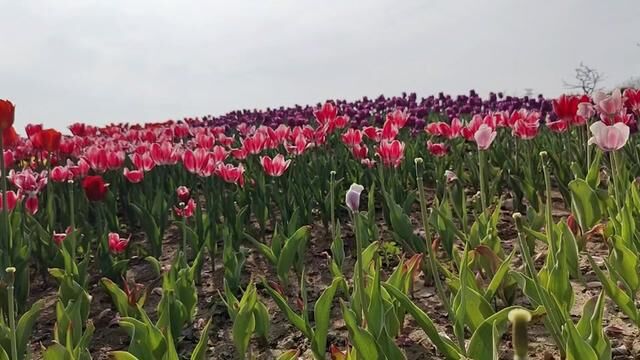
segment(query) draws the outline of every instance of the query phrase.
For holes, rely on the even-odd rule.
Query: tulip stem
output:
[[[69,199],[70,203],[69,207],[70,211],[70,224],[71,232],[74,232],[76,227],[75,218],[75,207],[74,192],[73,185],[74,185],[73,181],[69,181],[71,182],[68,182],[69,190]],[[77,240],[74,236],[74,241],[71,248],[72,248],[72,259],[76,260],[75,259],[76,253],[76,245],[75,240]]]
[[[6,273],[8,278],[8,284],[7,288],[8,296],[8,305],[9,319],[11,334],[11,349],[12,359],[18,359],[15,318],[14,286],[15,280],[15,273],[16,269],[12,267],[6,269]]]
[[[426,250],[429,261],[429,266],[438,295],[443,303],[450,317],[452,312],[441,281],[437,265],[437,260],[435,255],[435,251],[432,247],[432,239],[430,235],[429,216],[431,211],[428,212],[426,204],[426,199],[424,191],[423,180],[421,169],[419,169],[419,164],[422,164],[422,159],[416,159],[416,178],[419,194],[420,206],[424,231],[425,231]]]
[[[480,193],[481,203],[482,209],[482,213],[484,213],[487,207],[487,189],[485,169],[487,160],[486,161],[486,156],[485,151],[479,149],[478,153],[479,157],[479,161]]]
[[[623,183],[620,181],[621,175],[620,164],[620,160],[618,157],[617,151],[610,152],[611,168],[612,166],[611,173],[612,171],[611,177],[611,181],[613,185],[614,195],[618,212],[621,212],[622,204],[623,206],[621,197],[622,193],[622,189],[619,186]]]
[[[331,241],[335,241],[335,229],[336,225],[335,220],[335,178],[336,172],[331,170],[330,175],[330,198],[331,196],[330,204],[331,208],[330,209],[331,224],[330,231],[331,237]]]
[[[359,316],[362,320],[362,324],[364,325],[366,321],[364,316],[366,312],[366,304],[364,274],[363,251],[363,247],[362,240],[360,232],[360,225],[359,216],[358,212],[352,212],[353,220],[354,232],[356,241],[357,255],[357,274],[358,280],[356,284],[360,302],[360,309]]]
[[[3,224],[2,228],[0,232],[3,242],[7,246],[6,250],[10,251],[12,247],[11,241],[12,243],[11,237],[9,231],[9,214],[7,194],[6,167],[4,156],[4,140],[3,131],[4,130],[0,129],[0,171],[2,198],[2,220]]]

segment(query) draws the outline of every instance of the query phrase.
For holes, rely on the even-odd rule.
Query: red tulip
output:
[[[214,146],[211,152],[211,160],[209,161],[213,161],[215,165],[216,164],[223,162],[229,155],[229,153],[223,146],[217,145],[215,146]]]
[[[388,120],[384,123],[381,134],[381,139],[384,140],[390,141],[395,139],[399,132],[399,128],[396,124],[391,121]]]
[[[190,198],[190,189],[185,186],[179,186],[176,190],[176,194],[179,201],[179,202],[183,202],[186,203]]]
[[[145,172],[151,171],[155,166],[155,162],[154,161],[149,153],[145,153],[142,155],[136,153],[130,156],[130,157],[134,165],[137,169],[138,170]]]
[[[66,166],[56,166],[51,170],[50,175],[50,179],[54,182],[63,182],[67,181],[71,178],[72,180],[73,176],[73,175]]]
[[[247,137],[242,141],[243,148],[247,153],[253,155],[261,153],[265,147],[267,139],[263,133],[257,133],[252,136]]]
[[[0,132],[1,132],[12,127],[14,123],[15,115],[15,106],[8,100],[0,100]]]
[[[578,114],[578,105],[585,102],[590,103],[588,96],[581,96],[561,95],[559,98],[552,101],[553,110],[557,116],[559,120],[563,120],[570,125],[579,125],[584,124],[587,119],[583,117]]]
[[[11,150],[6,150],[3,155],[5,164],[5,166],[7,169],[13,166],[15,159],[14,152]]]
[[[236,167],[231,164],[224,164],[217,167],[216,172],[217,175],[222,178],[225,182],[230,183],[236,184],[243,188],[244,185],[244,174],[245,170],[241,163]]]
[[[108,190],[108,185],[101,176],[88,176],[83,179],[82,186],[88,199],[91,201],[102,201],[106,197]]]
[[[493,116],[489,115],[483,117],[480,115],[474,115],[472,119],[465,127],[461,129],[461,133],[464,138],[468,141],[475,141],[474,137],[476,133],[481,126],[481,125],[485,125],[494,131],[496,128],[496,120]]]
[[[67,227],[67,228],[64,233],[61,233],[53,232],[52,240],[57,246],[61,246],[63,241],[64,241],[71,232],[71,227]]]
[[[625,90],[623,94],[625,99],[625,105],[629,111],[634,113],[640,117],[640,89],[632,89],[630,88]]]
[[[351,148],[355,146],[360,144],[362,141],[362,133],[360,130],[351,128],[347,130],[343,135],[342,133],[342,141],[347,147]]]
[[[377,149],[377,154],[380,158],[382,162],[385,166],[390,166],[396,168],[401,164],[404,158],[404,154],[405,144],[397,140],[389,141],[382,140],[380,144]]]
[[[54,129],[46,129],[38,132],[31,138],[34,146],[41,149],[45,150],[50,153],[58,151],[60,146],[62,134]]]
[[[534,138],[537,135],[538,131],[540,114],[535,111],[528,111],[523,109],[518,111],[514,111],[511,117],[512,121],[511,125],[512,129],[512,134],[517,137],[526,140]]]
[[[360,160],[366,158],[368,155],[368,147],[364,144],[358,144],[350,148],[350,150],[355,158]]]
[[[3,140],[5,148],[11,147],[17,144],[19,140],[19,138],[16,132],[14,127],[10,127],[6,129],[4,129],[1,133],[2,137],[3,135]]]
[[[450,124],[443,122],[429,123],[425,129],[426,132],[434,136],[441,136],[449,139],[453,139],[459,137],[463,126],[461,122],[458,118],[454,118]]]
[[[562,120],[556,120],[558,121],[547,122],[546,125],[550,130],[556,133],[564,133],[568,128],[568,124],[566,121]]]
[[[109,233],[108,236],[108,246],[110,251],[114,254],[119,254],[125,251],[129,243],[130,239],[130,238],[124,239],[126,238],[121,238],[119,234],[115,233]]]
[[[25,128],[25,131],[28,138],[32,138],[33,137],[41,131],[43,130],[43,125],[41,124],[27,124]]]
[[[427,143],[427,148],[430,153],[436,157],[442,157],[448,154],[448,147],[443,143],[434,143],[429,140]]]
[[[289,154],[297,155],[301,155],[308,149],[312,146],[312,145],[302,133],[300,133],[295,139],[293,144],[291,145],[287,145],[286,148]]]
[[[321,126],[322,126],[331,122],[334,121],[337,115],[337,108],[331,102],[327,102],[318,109],[319,110],[314,111],[314,115]]]
[[[177,206],[173,207],[176,214],[176,216],[183,218],[188,218],[193,216],[195,209],[196,205],[195,200],[191,198],[186,203],[182,202]]]
[[[79,137],[85,136],[87,127],[84,123],[74,123],[68,127],[72,134],[76,136],[81,136]]]
[[[194,151],[190,150],[185,151],[183,155],[183,164],[186,170],[192,173],[202,177],[207,177],[211,175],[215,169],[214,164],[210,164],[211,154],[203,148],[199,148]]]
[[[386,115],[386,121],[390,122],[400,129],[404,127],[409,117],[409,115],[406,110],[402,111],[398,109],[396,109]]]
[[[160,144],[156,143],[152,144],[150,148],[150,155],[156,165],[175,165],[179,160],[179,155],[177,150],[170,141],[165,141]]]
[[[209,135],[204,133],[200,133],[195,136],[195,142],[197,146],[197,147],[202,148],[207,150],[211,148],[214,145],[215,141],[215,137]]]
[[[374,167],[375,167],[376,161],[368,158],[364,159],[361,159],[361,164],[369,168],[370,169]]]
[[[123,174],[127,180],[131,183],[141,183],[144,178],[144,171],[138,169],[136,170],[129,170],[126,166],[123,170]]]
[[[265,172],[268,176],[277,177],[281,176],[286,170],[289,167],[291,160],[286,160],[282,154],[277,154],[273,159],[268,156],[262,156],[260,160],[262,166]]]
[[[19,194],[13,191],[8,191],[6,192],[7,196],[7,203],[8,211],[10,212],[14,210],[21,197]],[[0,193],[0,211],[3,210],[3,204],[4,204],[3,200],[2,193]]]

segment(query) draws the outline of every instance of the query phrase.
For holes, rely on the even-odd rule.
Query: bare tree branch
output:
[[[604,75],[594,68],[588,66],[581,62],[579,66],[575,70],[575,76],[576,82],[574,83],[563,81],[565,88],[575,90],[580,90],[586,94],[592,94],[594,91],[599,90],[598,86],[604,79]]]

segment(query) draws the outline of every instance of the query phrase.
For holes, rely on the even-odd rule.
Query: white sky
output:
[[[572,80],[574,67],[582,61],[604,73],[609,88],[640,73],[640,0],[489,1],[471,0],[340,1],[300,0],[265,1],[55,0],[0,0],[0,98],[10,98],[17,106],[17,124],[21,129],[27,122],[42,122],[47,126],[60,128],[77,121],[92,123],[157,121],[191,115],[218,114],[235,109],[313,103],[329,98],[355,99],[365,95],[398,95],[403,91],[415,91],[422,96],[439,92],[466,93],[471,87],[483,94],[491,90],[522,94],[525,87],[552,97],[564,91],[562,80]]]

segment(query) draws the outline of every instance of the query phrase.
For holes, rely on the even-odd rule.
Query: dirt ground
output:
[[[198,312],[194,326],[184,330],[179,345],[179,352],[189,354],[198,341],[201,329],[208,318],[214,316],[208,344],[210,359],[235,359],[236,355],[231,336],[231,322],[221,298],[223,269],[218,264],[212,272],[208,258],[202,273],[202,282],[198,287]],[[126,350],[129,338],[117,323],[117,316],[109,296],[99,284],[99,276],[91,278],[89,291],[93,298],[90,316],[96,327],[90,350],[94,359],[109,359],[109,351]],[[265,290],[258,286],[261,299],[267,306],[272,320],[268,341],[251,340],[253,353],[260,359],[273,359],[284,350],[299,349],[302,359],[312,359],[308,342],[299,331],[290,325]],[[640,342],[637,329],[616,307],[610,300],[606,302],[604,327],[611,340],[614,359],[640,359]],[[315,223],[312,228],[312,237],[306,259],[309,289],[309,301],[313,303],[320,293],[331,281],[326,255],[330,250],[330,243],[322,223]],[[30,299],[45,299],[46,307],[37,323],[32,344],[35,359],[41,358],[42,346],[48,346],[52,340],[52,331],[55,321],[56,286],[53,280],[46,282],[34,281]],[[441,359],[425,334],[407,314],[404,328],[398,342],[409,360],[428,359]],[[415,284],[413,299],[435,322],[440,331],[453,335],[453,329],[438,299],[434,288],[426,285],[422,273]],[[138,283],[144,284],[149,293],[145,308],[153,316],[160,297],[160,282],[149,265],[144,260],[135,258],[130,262],[130,272]],[[602,290],[585,256],[579,260],[585,283],[573,281],[576,300],[572,313],[576,322],[579,318],[583,304]],[[558,353],[540,319],[534,319],[530,327],[530,358],[535,359],[559,359]],[[270,280],[276,280],[275,271],[258,252],[249,248],[244,274],[245,285],[253,274],[263,276]],[[341,318],[337,298],[332,311],[333,322],[327,344],[335,344],[343,350],[347,340],[347,330]],[[498,229],[506,252],[510,251],[516,239],[516,233],[509,209],[505,209]],[[164,243],[164,255],[161,259],[162,264],[169,264],[180,245],[177,229],[169,228]],[[354,236],[345,225],[343,233],[347,255],[344,268],[349,276],[348,269],[353,268]],[[510,337],[507,331],[501,344],[501,359],[512,359]],[[600,262],[607,251],[603,243],[591,243],[588,250]],[[559,201],[555,207],[554,216],[559,217],[568,215]],[[519,296],[515,304],[527,305],[526,298]],[[416,231],[420,229],[417,212],[413,217]],[[520,258],[515,258],[513,268],[521,266]],[[540,265],[545,260],[543,255],[536,260]],[[295,288],[290,288],[290,299],[293,295]],[[540,248],[538,253],[544,254],[545,248]],[[383,269],[388,273],[393,269]],[[383,238],[388,236],[382,231]]]

